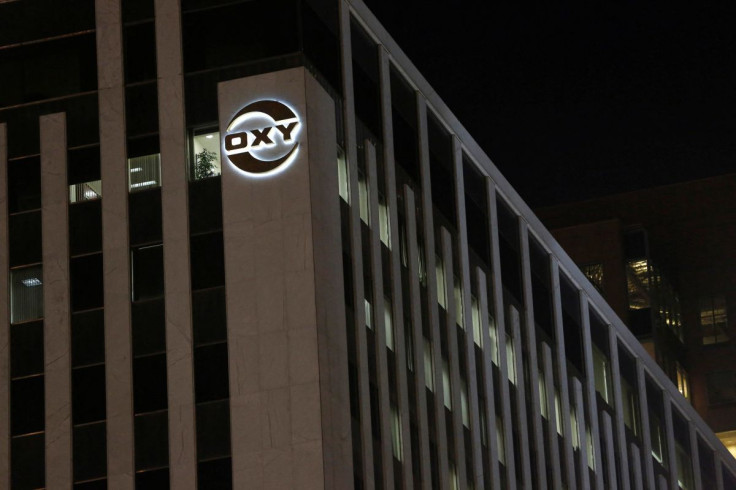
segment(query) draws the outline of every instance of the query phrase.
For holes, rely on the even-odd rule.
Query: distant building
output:
[[[736,174],[610,196],[603,198],[539,209],[537,213],[563,247],[593,282],[597,282],[602,294],[688,399],[731,451],[736,454],[736,282],[736,202]]]
[[[0,282],[8,287],[0,305],[0,449],[0,488],[153,489],[424,489],[515,488],[736,489],[736,462],[437,96],[360,0],[84,0],[74,1],[0,0]]]

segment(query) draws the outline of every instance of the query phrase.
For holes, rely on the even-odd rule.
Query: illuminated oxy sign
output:
[[[241,171],[253,177],[266,177],[282,172],[293,162],[297,155],[299,148],[298,134],[302,124],[295,111],[282,102],[274,100],[261,100],[249,104],[236,113],[228,125],[224,139],[225,153],[232,164]]]

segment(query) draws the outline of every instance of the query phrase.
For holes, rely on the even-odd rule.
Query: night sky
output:
[[[732,172],[736,172],[736,6],[727,1],[716,7],[705,2],[677,3],[629,1],[525,5],[520,2],[475,1],[425,2],[414,0],[365,0],[394,38],[519,193],[532,206],[547,205]]]

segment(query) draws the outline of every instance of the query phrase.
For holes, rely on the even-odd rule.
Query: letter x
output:
[[[267,127],[261,130],[254,129],[251,131],[255,138],[251,145],[251,147],[257,146],[261,143],[273,143],[273,141],[269,138],[269,134],[272,128],[273,127]]]

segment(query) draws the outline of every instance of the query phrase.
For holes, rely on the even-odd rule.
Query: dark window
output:
[[[151,490],[168,489],[170,484],[169,472],[169,468],[161,468],[161,469],[145,471],[136,473],[135,482],[135,486],[136,490]]]
[[[122,3],[122,21],[125,23],[146,19],[152,19],[154,16],[154,2],[151,0],[124,0]]]
[[[153,413],[140,415],[135,416],[135,466],[136,470],[143,470],[151,468],[157,468],[168,466],[168,414],[166,410]],[[162,487],[146,486],[146,488],[167,488],[169,487]],[[161,482],[161,479],[155,478],[154,481]]]
[[[220,401],[202,404],[198,404],[196,408],[197,452],[197,457],[198,461],[213,459],[230,455],[230,423],[229,400],[225,399]]]
[[[125,79],[126,83],[130,83],[156,79],[156,53],[155,26],[153,21],[150,22],[128,25],[123,28],[125,72]]]
[[[225,341],[227,338],[226,321],[225,298],[225,292],[224,288],[217,288],[192,292],[193,325],[194,341],[195,345],[220,341]]]
[[[107,479],[100,479],[98,480],[88,481],[80,483],[76,483],[72,486],[74,490],[107,490],[108,486],[107,485]]]
[[[165,309],[163,297],[154,300],[142,302],[133,303],[132,308],[132,322],[133,356],[140,356],[149,354],[165,352]]]
[[[72,366],[75,367],[104,362],[105,356],[104,333],[104,311],[101,309],[71,314],[72,344]]]
[[[403,169],[414,183],[421,183],[418,154],[416,93],[398,72],[391,66],[390,73],[390,86],[392,102],[392,116],[394,147],[396,164]]]
[[[580,298],[579,293],[570,280],[560,271],[560,281],[563,323],[563,327],[565,342],[565,351],[567,358],[581,373],[585,373],[583,362],[582,339],[582,334],[580,318]]]
[[[133,280],[133,300],[138,301],[150,299],[162,296],[164,291],[163,266],[163,245],[150,245],[132,249],[131,265]]]
[[[103,294],[103,287],[102,254],[95,254],[70,259],[70,278],[71,300],[72,311],[80,311],[103,306],[104,301]]]
[[[190,233],[194,234],[222,229],[222,213],[221,180],[220,176],[193,181],[189,183],[189,217]]]
[[[487,209],[488,204],[486,180],[480,173],[472,162],[464,156],[463,161],[463,174],[465,193],[465,203],[467,224],[468,242],[469,246],[487,266],[490,265],[489,226]]]
[[[81,0],[73,2],[74,8],[70,8],[66,2],[59,2],[55,0],[25,0],[17,2],[11,2],[0,6],[0,46],[3,45],[36,40],[95,28],[94,0]]]
[[[135,358],[133,362],[134,413],[138,414],[167,408],[167,397],[166,356],[163,354],[157,355]]]
[[[98,180],[100,179],[100,152],[98,145],[68,150],[67,173],[67,181],[69,185]]]
[[[501,275],[503,284],[512,295],[515,301],[520,302],[523,297],[522,294],[519,237],[519,225],[517,216],[505,203],[498,195],[497,198],[497,210],[501,267]]]
[[[158,106],[157,83],[154,81],[149,83],[127,87],[125,91],[126,113],[126,124],[128,137],[158,132]]]
[[[8,209],[11,214],[17,212],[36,209],[40,209],[41,203],[40,162],[40,157],[32,157],[8,162]],[[8,141],[13,141],[10,134],[8,134]],[[14,127],[9,124],[9,128]]]
[[[43,488],[45,484],[45,473],[44,469],[45,457],[45,438],[43,433],[23,437],[13,438],[11,444],[11,483],[12,488],[25,489],[30,489]]]
[[[298,33],[299,33],[297,0],[269,0],[244,2],[183,14],[182,31],[185,73],[230,65],[291,53],[299,50]],[[207,37],[205,42],[202,38],[204,26],[218,26],[206,31]]]
[[[42,262],[41,211],[35,211],[10,216],[8,225],[9,239],[9,262],[11,267]]]
[[[101,200],[92,200],[76,203],[69,207],[69,235],[70,255],[73,256],[88,253],[97,252],[102,250],[102,233]]]
[[[162,239],[162,221],[161,198],[160,188],[133,193],[129,195],[130,241],[131,245],[136,245],[155,242],[160,242]]]
[[[435,115],[429,110],[427,116],[427,122],[429,153],[430,173],[432,192],[432,199],[434,204],[448,221],[456,228],[456,202],[452,139],[450,134]]]
[[[44,352],[43,321],[37,321],[12,325],[10,327],[11,348],[10,352],[11,358],[11,376],[12,378],[34,374],[38,374],[44,372]]]
[[[304,52],[308,59],[313,63],[320,74],[324,76],[333,89],[341,94],[342,84],[339,43],[339,14],[336,2],[320,0],[306,0],[301,3],[303,44]]]
[[[82,424],[95,421],[104,420],[106,416],[105,409],[106,405],[105,390],[105,369],[104,365],[89,366],[91,367],[77,368],[72,370],[72,411],[73,425]]]
[[[360,26],[355,20],[351,20],[351,33],[353,76],[353,82],[355,97],[355,109],[356,117],[362,121],[375,139],[382,140],[381,102],[378,51],[378,46]]]
[[[706,374],[707,383],[708,399],[711,406],[736,402],[736,371],[720,371],[716,372],[711,372]]]
[[[195,399],[197,403],[222,399],[229,397],[228,362],[227,344],[223,343],[196,347],[194,351],[195,391]]]
[[[105,422],[97,423],[74,427],[73,438],[73,455],[74,481],[80,481],[89,480],[106,476],[106,459],[107,455],[106,446],[106,426]]]
[[[11,435],[20,435],[44,430],[44,375],[37,376],[12,380],[10,384],[11,392]]]
[[[83,92],[95,90],[97,85],[95,38],[94,32],[37,43],[15,46],[11,48],[0,50],[0,77],[3,81],[3,89],[0,93],[0,107],[26,103]],[[23,24],[23,26],[33,25],[34,21]]]
[[[191,268],[191,282],[193,290],[221,286],[225,284],[224,271],[223,237],[221,232],[216,232],[203,235],[192,236],[190,243],[191,248],[190,252]]]
[[[549,337],[553,342],[555,338],[553,323],[552,302],[550,282],[549,254],[544,249],[530,233],[529,240],[532,294],[534,315],[535,321]]]
[[[222,459],[213,460],[198,463],[198,490],[227,490],[232,489],[232,479],[231,458],[224,458]]]

